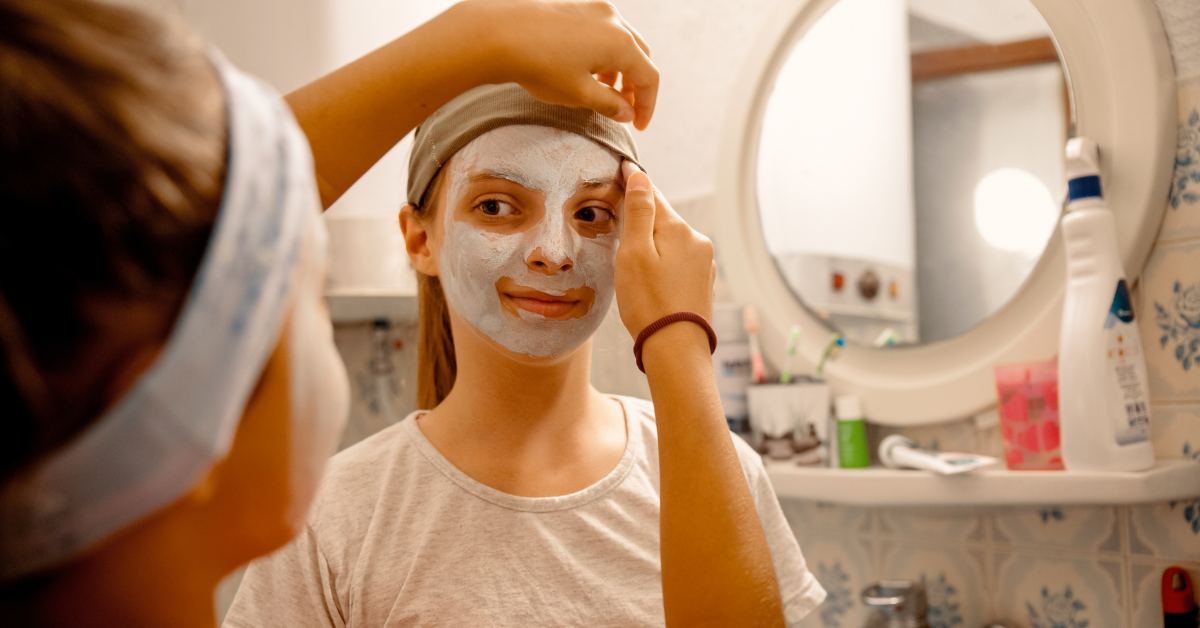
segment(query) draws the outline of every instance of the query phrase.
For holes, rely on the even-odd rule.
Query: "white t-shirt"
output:
[[[628,428],[627,446],[621,461],[608,475],[590,487],[565,496],[530,498],[503,493],[473,480],[451,464],[422,434],[413,415],[339,454],[331,462],[305,530],[283,549],[250,565],[225,621],[225,628],[302,627],[500,626],[526,628],[540,626],[663,626],[659,525],[660,500],[657,436],[652,403],[637,398],[615,397],[624,409]],[[738,437],[733,439],[769,542],[788,625],[792,626],[824,600],[825,592],[808,570],[793,533],[784,518],[758,455]]]

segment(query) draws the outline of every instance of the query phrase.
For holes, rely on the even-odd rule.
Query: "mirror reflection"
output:
[[[965,333],[1005,305],[1036,265],[1057,223],[1065,190],[1061,154],[1072,120],[1067,78],[1044,20],[1028,0],[840,0],[797,43],[782,66],[766,108],[758,156],[758,201],[764,239],[782,277],[804,306],[856,344],[925,344]]]

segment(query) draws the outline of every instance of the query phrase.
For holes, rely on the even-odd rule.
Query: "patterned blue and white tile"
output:
[[[995,616],[1014,620],[1031,628],[1124,628],[1127,624],[1123,577],[1124,570],[1121,559],[1113,558],[1059,556],[1048,553],[1016,553],[996,552],[996,585],[994,592]]]
[[[1189,238],[1200,237],[1200,77],[1178,84],[1178,131],[1174,172],[1169,199],[1158,239],[1163,242]]]
[[[1110,506],[1078,506],[1066,507],[1053,505],[996,509],[994,516],[996,545],[1013,545],[1023,549],[1040,547],[1088,552],[1120,553],[1122,549],[1119,521],[1116,509]]]
[[[1160,561],[1147,561],[1132,559],[1130,567],[1130,574],[1132,589],[1132,626],[1138,627],[1163,626],[1161,594],[1162,575],[1167,568],[1173,566],[1182,567],[1188,571],[1194,587],[1200,583],[1200,563]]]
[[[1151,421],[1151,436],[1154,446],[1156,458],[1161,459],[1190,458],[1200,460],[1200,404],[1156,404],[1152,406]]]
[[[1200,5],[1192,0],[1155,0],[1154,4],[1157,9],[1169,42],[1177,79],[1182,80],[1192,77],[1200,77]]]
[[[847,539],[843,541],[823,540],[803,545],[807,565],[827,593],[826,601],[801,622],[800,626],[827,628],[857,628],[865,623],[866,610],[861,601],[860,592],[872,581],[868,558],[862,544],[856,540]]]
[[[1200,239],[1156,245],[1151,255],[1142,278],[1142,299],[1140,331],[1145,353],[1152,402],[1200,402]]]
[[[1129,508],[1130,516],[1130,555],[1145,555],[1168,560],[1200,561],[1200,496],[1170,502],[1133,506]]]
[[[879,510],[880,530],[885,535],[895,535],[926,545],[953,545],[975,542],[983,542],[986,538],[984,530],[984,511],[970,508],[888,508]]]
[[[839,538],[859,533],[864,533],[870,530],[870,514],[867,508],[820,502],[789,499],[780,499],[780,506],[797,537]]]
[[[928,617],[930,628],[952,628],[956,626],[979,626],[992,616],[991,602],[986,581],[982,552],[965,548],[923,548],[904,543],[893,543],[884,548],[882,578],[912,580],[924,584],[929,606]]]

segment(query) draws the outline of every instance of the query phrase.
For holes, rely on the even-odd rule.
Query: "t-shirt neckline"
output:
[[[616,395],[610,395],[621,407],[626,425],[627,440],[625,450],[619,463],[604,477],[593,484],[579,491],[565,495],[548,497],[529,497],[513,495],[490,487],[470,477],[455,466],[438,451],[421,431],[417,423],[417,418],[427,413],[427,410],[418,410],[408,415],[403,422],[403,428],[418,450],[438,471],[468,493],[498,506],[517,511],[536,512],[548,512],[577,508],[604,496],[621,483],[628,475],[641,455],[643,444],[642,436],[634,421],[633,414],[624,399]]]

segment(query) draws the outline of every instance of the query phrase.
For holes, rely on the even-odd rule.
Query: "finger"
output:
[[[654,247],[653,235],[656,219],[656,201],[649,177],[631,161],[627,160],[622,163],[622,170],[625,180],[625,193],[621,241],[623,246],[627,244],[637,246],[641,245]]]
[[[633,106],[636,113],[636,98],[635,89],[633,83],[627,80],[623,80],[619,90],[623,98]]]
[[[628,65],[622,71],[622,89],[632,89],[634,97],[634,126],[640,130],[644,130],[648,125],[654,113],[659,85],[659,72],[657,68],[648,58],[644,56]]]
[[[686,221],[678,214],[668,202],[659,189],[653,188],[657,208],[656,215],[656,227],[660,227],[672,224],[676,224],[687,225]]]
[[[644,38],[640,34],[631,24],[618,14],[618,17],[623,25],[631,34],[639,47],[647,57],[651,56],[651,50]]]
[[[618,122],[629,122],[635,120],[635,111],[633,106],[614,88],[588,75],[579,87],[578,94],[582,105]]]
[[[615,68],[622,73],[622,91],[633,89],[633,104],[635,112],[634,126],[641,130],[645,129],[653,115],[656,103],[660,77],[659,71],[647,55],[638,46],[624,46],[621,50],[621,56],[615,60]]]
[[[594,75],[595,79],[604,84],[615,88],[617,80],[619,76],[619,72],[613,71],[611,72],[604,72]]]
[[[635,100],[634,101],[634,126],[640,130],[645,130],[650,122],[654,113],[656,103],[658,87],[657,76],[652,84],[634,83]]]

